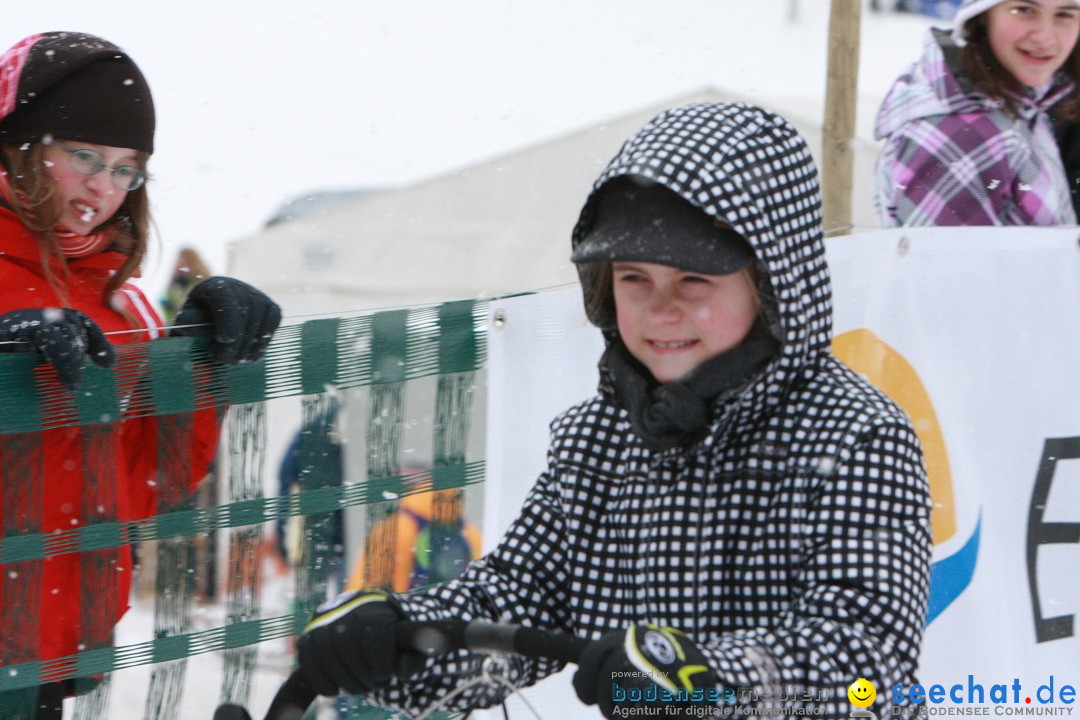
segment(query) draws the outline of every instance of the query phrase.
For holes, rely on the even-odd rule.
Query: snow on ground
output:
[[[224,664],[221,653],[206,653],[188,658],[180,718],[210,720],[220,700]],[[259,645],[249,708],[255,717],[261,719],[274,693],[290,672],[292,661],[292,641],[284,638],[267,641]],[[113,673],[109,719],[134,720],[146,717],[146,704],[152,666],[142,665]],[[133,598],[132,607],[117,628],[117,645],[143,643],[154,636],[153,606],[151,600]],[[262,596],[262,617],[274,617],[285,614],[287,600],[293,596],[292,575],[281,575],[270,561],[264,564]],[[192,632],[204,631],[225,625],[225,611],[222,604],[196,604],[192,608]]]

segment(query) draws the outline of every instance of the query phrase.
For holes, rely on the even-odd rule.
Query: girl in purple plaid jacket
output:
[[[882,226],[941,225],[1074,225],[1077,220],[1048,111],[1063,119],[1080,116],[1080,101],[1074,91],[1080,78],[1080,0],[965,0],[955,17],[953,30],[930,29],[926,37],[922,57],[900,76],[888,94],[878,114],[874,136],[887,140],[877,163],[875,204],[878,221]]]

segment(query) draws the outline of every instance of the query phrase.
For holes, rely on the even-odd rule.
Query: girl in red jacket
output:
[[[147,162],[153,150],[155,115],[148,83],[129,56],[107,40],[81,33],[51,32],[26,37],[0,57],[0,352],[36,352],[45,361],[37,371],[42,388],[53,378],[71,392],[81,384],[85,359],[107,369],[115,363],[114,343],[146,342],[165,335],[158,316],[141,291],[127,281],[137,273],[146,251],[150,213],[146,187]],[[159,418],[132,419],[105,418],[101,425],[60,427],[30,434],[35,440],[20,444],[14,435],[0,435],[0,507],[5,535],[54,533],[95,523],[138,519],[156,511]],[[131,551],[128,546],[64,554],[4,566],[0,586],[0,666],[67,656],[110,644],[112,628],[126,609],[131,579]],[[186,333],[210,335],[209,354],[213,361],[232,363],[260,358],[280,320],[280,308],[258,290],[232,278],[214,277],[195,286],[176,321]],[[184,492],[205,475],[215,448],[218,426],[212,410],[172,418],[185,432],[167,439],[184,460]],[[39,685],[32,718],[60,718],[62,698],[73,691],[71,680]]]

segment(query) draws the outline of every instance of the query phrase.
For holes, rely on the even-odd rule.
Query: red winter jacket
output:
[[[40,524],[16,507],[3,507],[10,487],[3,487],[0,504],[6,534],[18,534],[9,528],[48,533],[85,525],[84,504],[95,503],[89,513],[125,521],[153,515],[157,507],[158,417],[129,419],[89,429],[76,426],[56,428],[21,436],[0,436],[0,466],[7,484],[11,467],[32,475],[33,468],[8,456],[40,438],[40,450],[27,453],[27,458],[41,466],[41,513]],[[4,564],[0,571],[0,666],[41,658],[53,658],[108,644],[112,628],[128,607],[132,570],[132,548],[125,546],[98,551],[57,555],[37,561]],[[105,252],[89,257],[69,260],[68,307],[83,311],[107,333],[142,329],[146,331],[108,336],[113,345],[149,341],[161,335],[161,321],[141,290],[127,283],[113,295],[112,308],[102,301],[104,284],[126,259],[121,253]],[[12,212],[0,206],[0,314],[23,308],[61,307],[61,301],[43,275],[38,243]],[[215,410],[194,412],[190,437],[190,476],[183,479],[193,487],[206,475],[216,447],[218,426]],[[91,486],[84,478],[100,472],[102,481]],[[31,641],[35,624],[40,629],[37,643]],[[93,447],[94,458],[87,457],[83,447]],[[38,604],[36,621],[33,604]]]

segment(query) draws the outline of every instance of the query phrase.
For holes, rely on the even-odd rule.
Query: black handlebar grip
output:
[[[450,651],[462,649],[516,653],[529,657],[553,659],[562,662],[576,662],[589,642],[575,636],[534,628],[485,622],[467,622],[459,620],[448,621],[402,622],[398,628],[398,641],[400,647],[414,650],[427,657],[434,657]]]
[[[467,622],[460,620],[450,620],[446,621],[399,621],[396,632],[399,650],[413,650],[428,658],[435,657],[451,651],[466,648],[465,637]]]
[[[553,659],[562,662],[577,663],[581,655],[589,644],[588,640],[571,635],[551,632],[529,627],[519,627],[513,635],[513,651],[525,656]]]
[[[213,716],[213,720],[253,720],[245,708],[239,705],[229,703],[218,706]]]
[[[278,690],[265,716],[265,720],[300,720],[305,713],[307,709],[316,698],[317,694],[306,682],[298,671],[294,671]]]

